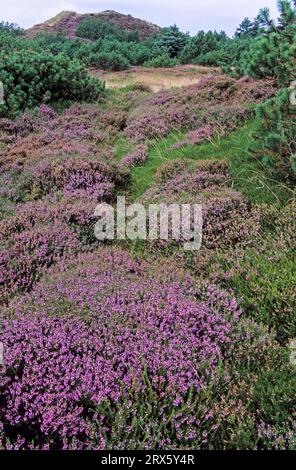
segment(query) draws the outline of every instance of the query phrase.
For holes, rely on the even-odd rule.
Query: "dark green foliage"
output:
[[[167,53],[163,53],[163,54],[146,61],[143,65],[147,67],[161,67],[168,68],[176,66],[180,62],[178,62],[177,58],[173,58]]]
[[[256,403],[261,412],[261,417],[265,422],[280,426],[283,423],[288,423],[291,419],[295,406],[295,397],[296,375],[289,367],[283,368],[282,366],[281,370],[267,371],[263,371],[259,379],[254,388],[254,403]]]
[[[87,17],[79,24],[76,31],[76,35],[79,37],[91,40],[96,40],[102,38],[109,37],[113,37],[127,42],[132,41],[139,41],[139,35],[138,31],[126,31],[122,30],[119,26],[106,21],[102,21],[96,18]]]
[[[235,33],[235,36],[241,38],[247,38],[249,39],[253,37],[256,33],[256,29],[254,23],[248,18],[244,18],[244,19],[241,23],[237,29]]]
[[[120,52],[114,51],[106,52],[102,51],[97,53],[90,54],[88,60],[88,65],[100,69],[108,70],[113,71],[118,71],[127,69],[129,67],[129,63],[126,57],[123,56]]]
[[[193,62],[197,63],[201,63],[204,65],[219,65],[219,61],[218,58],[220,50],[223,50],[224,45],[229,39],[224,31],[219,33],[215,31],[214,32],[210,31],[206,33],[204,31],[200,31],[197,35],[191,38],[187,43],[182,52],[180,59],[183,64]],[[216,56],[216,60],[213,61],[214,53]]]
[[[188,42],[189,40],[189,33],[185,34],[179,30],[179,28],[175,25],[172,26],[167,28],[163,28],[162,34],[154,38],[152,48],[153,46],[154,51],[157,50],[162,51],[162,54],[167,53],[171,57],[178,57]]]
[[[296,107],[290,103],[290,96],[291,92],[287,87],[278,92],[275,97],[268,100],[258,108],[258,115],[261,119],[262,125],[257,137],[255,148],[255,152],[260,156],[262,161],[267,167],[271,169],[274,175],[282,179],[291,180],[295,180],[296,172],[295,160],[296,150]]]
[[[292,79],[296,76],[295,60],[296,54],[296,15],[295,8],[292,15],[292,9],[287,8],[287,13],[284,12],[279,18],[279,26],[272,25],[269,30],[262,35],[259,35],[251,44],[249,51],[242,57],[241,66],[241,70],[248,75],[257,78],[262,78],[269,77],[276,78],[280,85],[284,85],[289,84]],[[286,19],[289,22],[284,26]]]
[[[26,108],[32,108],[41,103],[63,102],[77,100],[90,101],[98,98],[103,91],[103,84],[96,79],[89,77],[86,70],[76,61],[72,61],[64,55],[60,54],[55,56],[46,52],[38,52],[24,49],[15,51],[11,54],[2,52],[0,56],[0,80],[4,86],[4,104],[0,106],[0,115],[14,117]]]
[[[23,29],[19,27],[16,23],[12,23],[1,21],[0,24],[0,34],[7,33],[9,33],[16,36],[24,34],[23,33]]]
[[[290,98],[293,90],[289,90],[290,85],[296,78],[296,9],[289,0],[279,0],[278,5],[280,14],[277,25],[269,19],[268,11],[262,9],[258,18],[259,23],[267,28],[252,41],[249,50],[243,55],[237,70],[239,74],[244,74],[256,78],[273,78],[281,89],[276,96],[259,107],[258,114],[261,119],[262,126],[257,138],[255,150],[264,164],[268,166],[275,176],[287,179],[295,179],[296,125],[296,106],[292,103]]]

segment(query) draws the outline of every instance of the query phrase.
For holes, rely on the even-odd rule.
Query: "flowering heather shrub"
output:
[[[69,108],[68,108],[58,121],[58,124],[61,128],[70,127],[81,124],[87,128],[93,128],[103,130],[108,130],[108,134],[115,133],[124,128],[126,121],[126,114],[124,111],[115,109],[107,110],[103,110],[102,107],[95,104],[76,104]]]
[[[11,119],[5,118],[0,118],[0,130],[4,132],[8,132],[10,131],[13,124],[13,121]]]
[[[0,221],[0,297],[3,301],[12,294],[20,290],[27,290],[32,287],[48,267],[59,259],[87,249],[88,245],[95,243],[94,230],[95,221],[94,212],[95,205],[92,200],[80,198],[73,194],[58,201],[46,199],[42,201],[26,203],[19,207],[16,214]]]
[[[274,95],[276,91],[274,80],[267,79],[265,80],[257,80],[242,78],[238,80],[224,75],[210,75],[201,77],[199,83],[190,87],[187,99],[192,98],[200,102],[208,103],[214,101],[216,105],[219,102],[227,102],[232,105],[239,104],[252,104],[261,102]]]
[[[77,252],[80,247],[76,236],[65,224],[59,223],[55,223],[48,226],[35,227],[28,231],[17,234],[9,241],[14,245],[2,244],[0,255],[0,289],[4,287],[4,294],[9,290],[29,289],[38,278],[42,270],[52,264],[55,259],[67,253]]]
[[[124,112],[108,110],[104,112],[98,104],[88,105],[76,104],[68,108],[62,115],[57,115],[52,109],[47,106],[43,105],[37,110],[23,113],[15,122],[2,119],[0,123],[1,129],[8,131],[14,136],[15,145],[12,145],[7,148],[4,155],[0,154],[0,166],[6,163],[7,158],[20,154],[26,154],[28,158],[34,157],[34,151],[41,152],[41,148],[50,145],[56,145],[58,141],[64,141],[83,140],[87,143],[100,143],[104,139],[116,134],[124,127],[126,117]]]
[[[97,147],[93,144],[87,141],[60,139],[53,140],[49,135],[40,134],[31,135],[8,149],[5,159],[1,161],[3,171],[10,171],[19,172],[24,169],[31,168],[39,162],[45,160],[52,160],[69,156],[75,156],[83,158],[94,156],[97,151]]]
[[[128,167],[133,166],[137,166],[145,164],[147,160],[148,156],[148,150],[147,146],[143,145],[138,145],[131,154],[128,155],[123,158],[122,161],[123,164]]]
[[[201,113],[199,125],[201,126],[197,129],[189,132],[185,135],[185,140],[178,142],[171,146],[171,149],[177,149],[189,145],[197,145],[209,141],[214,137],[223,137],[234,131],[243,124],[247,116],[251,115],[251,111],[240,106],[231,106],[223,105],[223,107],[219,106],[211,106],[209,110]]]
[[[180,159],[170,160],[160,166],[157,170],[155,176],[155,181],[157,184],[161,184],[165,183],[171,179],[184,172],[193,170],[197,171],[204,171],[212,173],[218,173],[227,176],[228,172],[229,165],[227,161],[223,160],[196,160],[185,158],[187,159]]]
[[[194,165],[196,161],[187,159],[177,159],[175,160],[169,160],[163,164],[158,167],[155,174],[154,180],[156,184],[162,184],[166,182],[170,179],[176,177],[179,173],[183,173]]]
[[[96,201],[104,199],[110,201],[114,196],[117,189],[125,186],[129,178],[128,173],[117,165],[108,164],[101,160],[91,157],[87,159],[83,159],[75,157],[71,157],[57,158],[52,161],[45,159],[32,167],[29,166],[21,172],[13,172],[9,175],[5,174],[1,179],[4,184],[0,192],[1,195],[16,201],[23,201],[37,199],[60,190],[64,195],[71,194],[79,197],[86,196]]]
[[[94,439],[99,448],[105,448],[104,434],[110,432],[101,406],[107,400],[112,408],[132,390],[136,393],[147,393],[150,386],[161,402],[174,400],[176,409],[182,404],[191,388],[195,394],[202,393],[213,381],[219,386],[221,378],[217,368],[219,361],[233,350],[235,330],[239,315],[236,300],[214,287],[197,284],[176,269],[152,269],[148,266],[131,260],[125,252],[101,250],[96,254],[83,255],[64,268],[60,266],[46,282],[39,284],[31,294],[14,300],[7,311],[9,315],[3,322],[1,341],[5,344],[6,356],[5,365],[2,371],[0,416],[13,446],[27,447],[31,440],[34,447],[91,447]],[[95,433],[92,428],[96,420],[101,424]]]
[[[58,116],[54,110],[50,107],[44,104],[43,103],[40,107],[30,111],[26,111],[19,116],[13,121],[11,123],[9,130],[14,133],[16,137],[23,137],[35,131],[46,130],[46,128],[51,129],[54,121]]]
[[[115,160],[105,151],[103,156],[96,156],[97,150],[93,145],[86,142],[69,142],[62,140],[45,146],[37,147],[29,157],[21,151],[22,147],[18,147],[18,155],[9,155],[4,167],[4,171],[0,177],[3,183],[0,194],[17,201],[40,198],[47,194],[57,191],[72,192],[78,195],[85,194],[95,199],[105,199],[110,200],[114,195],[115,190],[119,187],[124,187],[130,178],[127,170],[116,164]]]
[[[260,213],[256,208],[252,208],[241,194],[227,187],[230,178],[226,171],[225,163],[216,162],[194,166],[194,161],[190,162],[182,172],[181,162],[177,161],[176,166],[177,174],[174,174],[174,162],[167,172],[167,163],[163,172],[159,171],[156,184],[146,191],[139,201],[146,203],[158,203],[162,202],[167,204],[180,203],[202,204],[203,218],[203,246],[210,249],[247,243],[258,234],[260,226]]]
[[[197,130],[191,131],[186,134],[186,139],[171,146],[171,149],[176,149],[181,148],[187,145],[196,145],[205,142],[210,141],[214,135],[214,131],[209,125],[200,126]]]
[[[215,133],[213,128],[211,126],[207,125],[203,125],[197,129],[193,131],[188,132],[185,137],[187,138],[174,144],[170,147],[173,150],[178,149],[184,147],[188,145],[197,145],[204,142],[210,141],[213,137]]]
[[[97,105],[74,105],[59,117],[49,106],[42,105],[39,109],[33,112],[24,114],[13,124],[8,124],[16,136],[15,142],[8,146],[0,153],[1,185],[0,195],[4,196],[18,202],[36,199],[53,192],[60,191],[64,194],[72,193],[78,197],[87,196],[97,200],[102,198],[109,200],[114,196],[116,188],[124,186],[128,180],[128,172],[116,163],[105,142],[99,150],[98,145],[111,133],[118,132],[124,122],[124,117],[122,113],[102,111]]]
[[[234,246],[237,244],[246,244],[259,235],[260,223],[260,217],[258,211],[250,206],[240,193],[228,189],[221,191],[211,191],[211,196],[207,199],[208,195],[202,196],[201,201],[203,208],[204,223],[203,227],[204,245],[208,248],[214,249],[219,247],[230,246]]]
[[[200,171],[208,171],[208,172],[221,174],[227,176],[229,175],[228,171],[229,169],[229,163],[228,161],[219,159],[220,160],[193,160],[194,162],[194,167]]]
[[[209,126],[203,126],[198,129],[194,131],[190,131],[186,136],[188,139],[189,143],[194,144],[192,145],[198,144],[205,141],[209,141],[213,137],[214,133],[213,129]]]
[[[124,133],[131,141],[139,142],[154,138],[165,137],[171,131],[179,129],[204,129],[194,134],[189,135],[186,141],[199,143],[204,139],[210,138],[215,134],[224,135],[234,130],[242,124],[254,105],[273,95],[275,91],[272,81],[259,81],[249,80],[241,81],[223,76],[208,75],[201,78],[198,84],[183,88],[179,90],[161,92],[142,101],[129,115]],[[183,141],[180,145],[184,145]]]
[[[282,209],[276,218],[275,222],[276,234],[278,242],[282,244],[287,245],[292,248],[295,246],[296,240],[296,199],[293,199]]]
[[[42,161],[39,165],[35,167],[32,173],[32,182],[28,179],[31,189],[34,195],[39,194],[42,196],[51,192],[57,191],[61,190],[64,194],[70,193],[74,195],[86,195],[98,200],[103,199],[110,200],[114,194],[115,184],[110,174],[110,168],[104,163],[97,160],[85,159],[85,160],[69,157],[60,161],[56,161],[52,162]]]
[[[296,450],[296,421],[284,423],[283,422],[282,426],[274,426],[267,424],[263,422],[259,425],[258,430],[259,443],[258,446],[259,449],[274,450]]]
[[[186,259],[186,265],[192,269],[199,277],[224,288],[232,288],[237,294],[246,315],[260,323],[266,325],[276,333],[276,339],[282,344],[287,344],[289,338],[294,338],[296,334],[296,320],[294,312],[296,308],[295,277],[295,202],[291,201],[285,208],[280,210],[273,208],[272,210],[260,207],[260,217],[264,230],[257,238],[251,241],[248,247],[239,245],[235,246],[223,247],[216,252],[204,246],[197,254],[188,255]],[[271,226],[266,233],[266,217]]]
[[[168,134],[170,130],[164,120],[155,113],[153,116],[153,114],[142,117],[138,119],[135,118],[130,122],[125,130],[125,135],[130,139],[135,142],[140,142],[147,139],[154,139],[164,137]]]
[[[226,103],[222,105],[212,105],[202,114],[201,119],[201,126],[209,126],[216,131],[215,133],[222,137],[236,130],[244,122],[246,118],[252,115],[252,107],[246,107],[242,104],[228,105]]]
[[[0,230],[0,234],[1,240],[11,237],[16,233],[31,229],[37,225],[48,224],[58,220],[62,221],[75,228],[79,225],[87,225],[93,218],[93,202],[87,199],[68,196],[61,199],[51,198],[19,205],[15,214],[1,221]]]

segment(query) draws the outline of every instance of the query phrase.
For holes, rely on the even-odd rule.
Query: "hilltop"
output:
[[[140,39],[144,40],[148,37],[157,34],[161,31],[160,27],[151,23],[134,17],[130,15],[125,15],[111,10],[107,10],[99,13],[79,14],[71,11],[63,11],[54,17],[40,24],[38,24],[27,30],[27,36],[31,38],[36,36],[39,33],[64,33],[67,37],[72,38],[76,36],[76,28],[85,18],[94,17],[106,22],[108,22],[114,25],[118,25],[122,30],[129,31],[138,31]]]

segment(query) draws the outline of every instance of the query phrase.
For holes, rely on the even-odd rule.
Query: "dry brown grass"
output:
[[[57,25],[60,21],[62,21],[70,16],[74,16],[78,15],[74,12],[72,11],[63,11],[43,23],[49,26],[53,26]]]
[[[202,75],[218,71],[218,69],[207,67],[203,67],[195,65],[184,65],[171,68],[156,68],[134,67],[126,71],[118,72],[108,72],[92,69],[91,73],[97,76],[105,81],[107,89],[120,88],[135,84],[140,84],[149,87],[153,92],[157,92],[171,88],[187,86],[198,83],[199,80]]]

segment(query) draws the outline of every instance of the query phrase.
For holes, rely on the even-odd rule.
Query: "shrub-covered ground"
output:
[[[295,368],[289,361],[289,341],[296,337],[295,306],[295,200],[292,188],[274,178],[249,149],[260,123],[255,116],[255,106],[277,93],[273,80],[233,79],[215,72],[202,77],[197,84],[154,94],[145,87],[135,85],[106,92],[106,97],[96,104],[75,104],[60,113],[45,105],[22,114],[16,120],[0,119],[0,281],[1,333],[5,361],[0,370],[0,446],[5,449],[264,449],[296,449]],[[94,209],[98,201],[115,203],[117,194],[125,195],[129,201],[203,203],[204,239],[200,252],[188,254],[179,245],[136,242],[99,243],[94,236]]]

